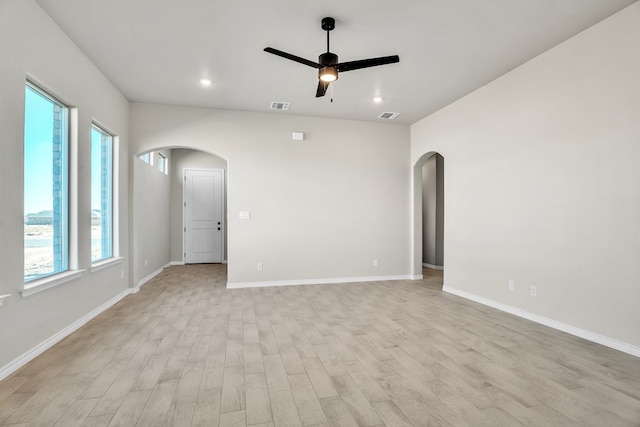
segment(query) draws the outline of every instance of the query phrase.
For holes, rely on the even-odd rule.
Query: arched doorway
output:
[[[442,288],[442,272],[444,268],[444,157],[436,152],[429,152],[421,156],[414,166],[413,183],[414,190],[413,233],[413,276],[421,277],[430,284]]]
[[[147,281],[167,265],[177,265],[184,264],[184,238],[183,211],[184,169],[222,169],[226,176],[227,160],[215,154],[185,146],[173,146],[171,147],[155,148],[145,153],[134,156],[132,167],[133,183],[130,204],[132,208],[132,225],[133,235],[131,241],[132,274],[133,282],[138,286]],[[227,228],[223,227],[223,263],[227,263]],[[223,202],[224,217],[226,222],[226,190]],[[159,158],[165,163],[165,167],[160,167]]]

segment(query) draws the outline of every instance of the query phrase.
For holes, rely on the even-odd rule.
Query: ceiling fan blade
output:
[[[313,61],[308,60],[288,53],[270,47],[266,47],[264,51],[290,60],[309,66],[315,68],[321,68],[321,65]]]
[[[339,72],[348,71],[359,69],[388,64],[395,63],[399,62],[399,55],[394,55],[392,56],[380,57],[361,60],[352,61],[340,63],[335,65],[335,67]]]
[[[329,87],[330,82],[325,82],[321,80],[319,80],[316,95],[316,97],[321,97],[325,95],[328,87]]]

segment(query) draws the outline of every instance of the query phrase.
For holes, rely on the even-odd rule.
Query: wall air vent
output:
[[[390,112],[382,112],[378,117],[378,118],[392,120],[396,118],[400,115],[400,113]]]
[[[288,110],[290,106],[290,103],[288,102],[272,102],[270,108],[276,110]]]

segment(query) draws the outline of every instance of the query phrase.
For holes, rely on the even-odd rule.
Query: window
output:
[[[165,174],[167,174],[168,171],[167,166],[167,157],[163,154],[159,152],[157,154],[157,167],[159,171]]]
[[[141,160],[148,164],[157,168],[161,172],[168,175],[168,158],[164,153],[154,151],[150,151],[145,153],[138,156]]]
[[[68,242],[68,125],[69,108],[54,98],[27,82],[25,93],[24,169],[24,278],[25,282],[68,270],[69,257]]]
[[[91,135],[91,256],[92,263],[113,257],[113,136],[93,124]]]

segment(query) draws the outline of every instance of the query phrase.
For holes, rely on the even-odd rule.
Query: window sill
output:
[[[67,271],[53,276],[47,277],[30,282],[24,286],[24,290],[20,292],[23,298],[38,293],[56,286],[73,280],[80,277],[85,270],[75,270],[71,271]]]
[[[0,295],[0,306],[2,306],[5,298],[7,298],[12,294],[6,294],[4,295]]]
[[[116,265],[121,263],[123,259],[122,257],[113,257],[108,259],[99,261],[93,264],[92,265],[90,270],[92,274],[93,273],[109,267],[115,265]]]

